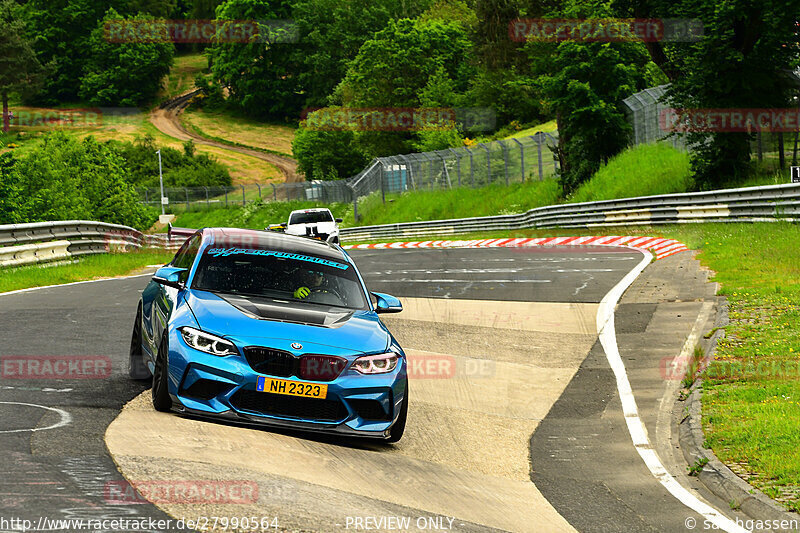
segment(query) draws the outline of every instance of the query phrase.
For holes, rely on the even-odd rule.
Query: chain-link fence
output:
[[[173,213],[179,211],[215,208],[240,207],[259,200],[264,202],[300,200],[327,203],[342,202],[347,203],[352,201],[352,192],[343,179],[335,181],[318,181],[294,183],[250,184],[221,187],[168,187],[164,188],[165,205],[167,212]],[[161,190],[157,188],[137,188],[142,203],[150,205],[161,205]]]
[[[461,187],[481,187],[493,184],[505,185],[555,177],[559,164],[553,150],[558,140],[552,133],[538,132],[534,135],[438,151],[376,158],[359,174],[347,180],[317,181],[295,183],[253,184],[224,187],[170,187],[164,189],[165,207],[170,212],[198,209],[244,206],[255,201],[279,201],[296,200],[317,201],[322,203],[353,202],[357,217],[357,198],[380,192],[385,201],[386,194],[420,190],[437,190]],[[142,202],[151,205],[162,205],[160,188],[139,188],[138,192]]]
[[[376,158],[366,169],[348,181],[356,199],[379,191],[384,201],[387,194],[424,190],[439,190],[460,187],[481,187],[493,184],[507,185],[534,180],[541,180],[554,177],[558,169],[558,161],[552,149],[557,145],[557,138],[550,133],[538,132],[535,135],[472,145],[453,149]],[[354,202],[356,219],[358,215],[357,202]]]
[[[646,89],[627,98],[623,101],[627,109],[627,115],[633,130],[631,141],[633,145],[657,142],[667,142],[679,150],[686,151],[688,146],[685,134],[673,133],[667,129],[671,107],[665,103],[665,95],[669,86],[668,84]],[[800,157],[800,132],[780,132],[762,131],[754,129],[751,133],[735,132],[730,135],[749,135],[750,151],[753,159],[778,169],[785,169],[788,164],[796,165]]]
[[[623,100],[627,110],[628,119],[633,129],[631,141],[633,145],[658,142],[667,142],[677,149],[686,151],[685,137],[678,134],[671,135],[669,131],[665,131],[661,117],[671,108],[666,102],[664,97],[669,85],[665,85],[649,88],[634,94]]]

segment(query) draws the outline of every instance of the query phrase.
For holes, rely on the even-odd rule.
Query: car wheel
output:
[[[409,399],[408,401],[408,382],[406,384],[403,401],[401,405],[400,413],[397,420],[390,430],[390,435],[385,441],[391,443],[398,442],[403,436],[406,424]]]
[[[172,401],[169,395],[168,386],[168,345],[166,333],[160,344],[155,364],[155,368],[153,373],[152,394],[152,399],[153,407],[158,411],[169,411],[172,405]]]
[[[141,304],[138,307],[133,329],[130,348],[129,359],[129,376],[133,379],[138,380],[142,380],[150,378],[151,374],[144,361],[142,346],[142,309]]]

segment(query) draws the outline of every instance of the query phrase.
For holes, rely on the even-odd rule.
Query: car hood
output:
[[[391,341],[391,335],[373,311],[353,311],[332,307],[317,306],[312,304],[280,304],[269,299],[234,295],[224,295],[197,290],[188,290],[186,300],[202,330],[214,334],[228,338],[242,345],[262,345],[292,351],[288,346],[292,343],[306,344],[304,352],[308,353],[311,345],[331,347],[350,352],[377,353],[387,349]]]

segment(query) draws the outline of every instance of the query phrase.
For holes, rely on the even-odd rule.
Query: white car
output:
[[[310,237],[322,240],[329,240],[334,243],[339,243],[339,229],[338,224],[343,220],[334,218],[330,210],[326,208],[312,208],[292,211],[287,222],[285,229],[286,234]]]

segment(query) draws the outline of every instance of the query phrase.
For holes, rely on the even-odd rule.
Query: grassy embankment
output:
[[[67,122],[42,124],[40,119],[37,124],[13,126],[7,135],[0,134],[0,152],[11,151],[21,155],[32,148],[43,134],[58,128],[81,139],[91,134],[100,141],[116,140],[123,141],[133,141],[148,134],[152,136],[158,146],[182,150],[183,142],[162,133],[149,122],[149,109],[131,109],[122,114],[106,113],[95,123],[86,125],[85,112],[78,112],[74,123]],[[200,112],[190,112],[189,127],[196,122],[202,127],[208,122],[215,124],[210,133],[214,135],[235,140],[241,135],[258,148],[259,144],[254,139],[263,138],[264,149],[283,153],[288,143],[289,153],[294,131],[291,127],[265,124],[238,118],[224,111],[209,117]],[[282,182],[284,177],[277,168],[266,162],[251,156],[216,147],[197,145],[197,152],[212,156],[229,168],[234,184]],[[206,69],[206,58],[199,54],[176,56],[174,68],[164,80],[164,87],[157,100],[162,101],[192,89],[195,77]],[[86,103],[65,103],[55,108],[38,108],[21,105],[18,101],[12,101],[11,108],[17,118],[26,117],[30,119],[45,116],[49,113],[73,109],[86,109],[89,113],[94,112]],[[246,133],[238,133],[241,127]]]
[[[28,288],[127,275],[138,271],[149,265],[164,264],[171,260],[174,252],[151,250],[134,252],[101,254],[74,259],[74,262],[24,266],[12,268],[0,268],[0,293]]]
[[[334,206],[334,211],[344,219],[343,227],[403,222],[423,221],[462,217],[520,213],[533,208],[555,204],[564,201],[557,180],[550,179],[542,181],[530,181],[507,186],[498,184],[474,189],[467,187],[430,191],[415,191],[387,195],[385,205],[378,192],[359,200],[359,222],[354,222],[352,206],[342,205]],[[691,184],[687,155],[664,145],[645,145],[628,150],[610,161],[596,176],[577,191],[570,200],[597,200],[615,198],[629,191],[634,195],[660,194],[686,191]],[[268,203],[261,207],[266,213],[260,215],[257,207],[213,209],[179,215],[177,225],[191,227],[222,225],[228,226],[261,227],[265,220],[273,221],[277,213],[287,213],[292,210]],[[297,202],[292,205],[293,209],[315,206],[314,202]],[[645,172],[639,173],[636,168],[644,165]],[[249,209],[245,217],[243,209]]]

